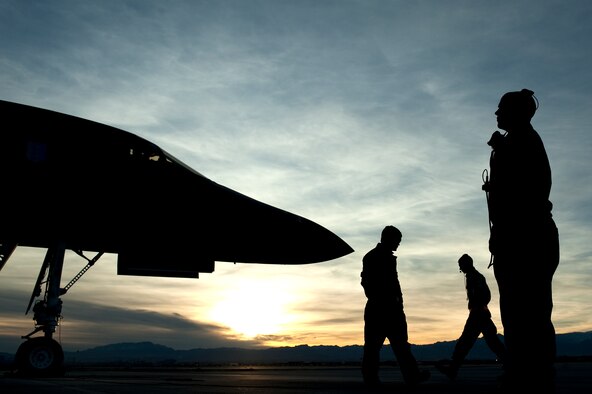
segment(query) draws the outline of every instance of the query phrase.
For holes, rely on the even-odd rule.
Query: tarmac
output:
[[[138,368],[73,368],[67,371],[63,377],[45,378],[24,378],[6,371],[0,375],[0,394],[114,394],[136,392],[147,394],[205,394],[232,393],[261,394],[266,393],[293,394],[316,393],[320,394],[389,393],[433,394],[438,393],[500,394],[498,381],[501,371],[499,364],[481,365],[464,365],[455,381],[451,381],[430,365],[425,366],[431,373],[431,379],[413,387],[404,384],[397,366],[383,366],[380,372],[382,384],[379,388],[369,389],[363,385],[359,368],[354,366],[310,366],[282,367],[268,366]],[[592,362],[567,362],[557,364],[557,394],[592,394]]]

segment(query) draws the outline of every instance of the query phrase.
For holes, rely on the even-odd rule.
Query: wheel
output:
[[[64,355],[60,344],[51,338],[39,337],[29,339],[20,345],[15,356],[16,367],[18,371],[26,375],[35,376],[58,376],[63,375],[63,367]]]

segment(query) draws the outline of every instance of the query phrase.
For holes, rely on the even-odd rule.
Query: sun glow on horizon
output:
[[[216,322],[227,326],[235,333],[249,339],[259,336],[276,334],[282,330],[285,325],[294,321],[294,316],[290,315],[287,307],[293,299],[290,292],[276,284],[262,281],[251,281],[242,283],[236,288],[227,292],[224,298],[213,306],[210,313],[210,318]]]

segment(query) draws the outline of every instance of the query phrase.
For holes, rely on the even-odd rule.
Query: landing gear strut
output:
[[[45,291],[43,299],[37,300],[32,308],[34,313],[35,329],[30,333],[22,337],[25,341],[19,347],[15,356],[15,364],[18,372],[29,376],[61,376],[64,372],[64,355],[61,345],[52,337],[58,327],[61,316],[62,302],[60,296],[66,293],[71,286],[100,258],[103,253],[99,253],[91,260],[87,259],[88,263],[65,288],[60,288],[60,284],[65,252],[64,246],[59,244],[48,249],[39,274],[25,314],[30,311],[34,300],[41,295],[43,282],[45,286]],[[31,338],[38,331],[44,331],[44,336]],[[85,258],[81,251],[74,251]]]

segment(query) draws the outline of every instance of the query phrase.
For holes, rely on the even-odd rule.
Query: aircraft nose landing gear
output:
[[[15,355],[15,365],[18,373],[28,376],[62,376],[64,372],[64,354],[61,345],[51,337],[58,327],[61,316],[62,304],[60,296],[66,293],[71,286],[100,258],[103,253],[98,253],[92,260],[87,258],[79,250],[74,252],[87,259],[88,263],[76,277],[69,282],[64,288],[60,288],[60,284],[65,248],[61,245],[48,249],[36,282],[26,313],[30,310],[34,300],[41,295],[43,281],[47,275],[44,297],[36,302],[33,308],[34,313],[35,329],[30,333],[22,337],[25,341],[19,347]],[[31,338],[31,335],[43,330],[44,336]]]
[[[63,265],[65,250],[63,246],[59,245],[48,249],[40,271],[26,311],[28,313],[35,298],[41,295],[43,279],[47,276],[45,293],[43,299],[36,302],[33,308],[36,329],[22,338],[27,340],[20,345],[15,355],[15,365],[19,374],[31,376],[56,376],[63,375],[63,367],[64,355],[61,345],[56,341],[52,337],[59,323],[61,312],[62,301],[59,297],[62,293],[59,287]],[[30,338],[39,331],[43,331],[45,335],[41,337]]]

